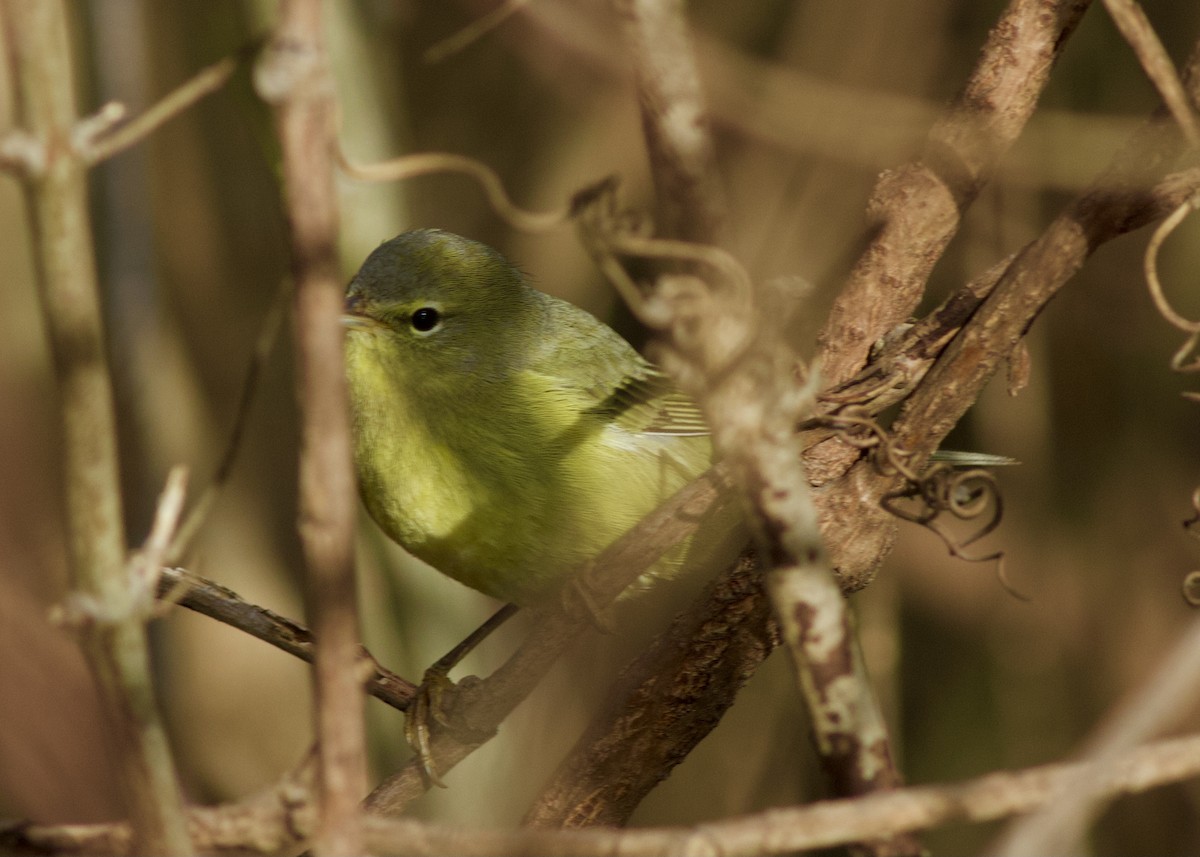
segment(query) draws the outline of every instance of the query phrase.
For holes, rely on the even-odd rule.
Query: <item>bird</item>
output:
[[[584,310],[536,289],[522,272],[492,247],[449,232],[418,228],[384,242],[370,254],[347,287],[343,318],[355,466],[364,507],[383,532],[408,552],[457,581],[497,599],[523,606],[539,602],[671,495],[710,467],[713,449],[699,407],[617,333]],[[685,542],[648,570],[632,590],[676,574],[690,562]]]

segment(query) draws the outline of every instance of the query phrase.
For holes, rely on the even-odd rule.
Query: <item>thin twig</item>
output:
[[[169,472],[164,489],[159,499],[151,531],[143,547],[135,553],[130,562],[130,577],[135,586],[140,589],[138,599],[148,606],[153,603],[162,569],[176,534],[186,497],[187,469],[182,466],[176,466]]]
[[[228,440],[211,480],[185,519],[178,531],[163,564],[174,565],[185,561],[199,533],[232,473],[233,468],[249,418],[251,406],[257,393],[259,381],[276,339],[284,314],[289,288],[281,288],[277,298],[269,309],[260,329],[241,390]]]
[[[145,111],[116,129],[101,135],[94,135],[88,140],[78,145],[79,154],[90,167],[140,142],[160,127],[185,111],[206,96],[219,90],[232,76],[238,65],[238,57],[226,57],[202,70]]]
[[[343,365],[341,324],[342,291],[336,255],[338,216],[334,184],[336,108],[324,37],[321,0],[281,0],[278,27],[254,71],[256,89],[274,108],[283,159],[284,201],[291,234],[291,271],[295,285],[293,306],[297,344],[297,379],[302,421],[299,466],[300,507],[299,531],[306,565],[307,605],[316,639],[315,678],[318,773],[318,825],[313,845],[318,856],[349,855],[364,853],[359,803],[367,787],[362,686],[364,677],[359,669],[358,615],[353,552],[356,494],[353,474],[347,385]]]
[[[1171,60],[1140,5],[1133,0],[1103,0],[1105,6],[1123,36],[1134,51],[1144,71],[1156,88],[1190,146],[1200,148],[1200,126]]]
[[[242,631],[309,663],[314,659],[313,634],[302,625],[263,607],[247,602],[230,589],[180,568],[162,568],[158,585],[158,594],[164,604],[177,604]],[[406,711],[416,693],[416,685],[382,666],[367,649],[362,648],[359,655],[362,668],[371,671],[366,683],[367,692],[397,710]]]
[[[799,807],[788,807],[687,827],[553,831],[482,831],[410,820],[373,817],[367,819],[367,844],[373,852],[478,857],[517,853],[531,857],[596,857],[619,854],[628,857],[667,857],[684,853],[698,857],[744,857],[793,853],[842,845],[867,837],[885,837],[962,822],[982,823],[1028,813],[1057,798],[1064,785],[1085,779],[1106,796],[1133,794],[1200,776],[1200,734],[1155,742],[1124,753],[1109,764],[1061,763],[987,775],[958,783],[909,788],[857,798],[823,801]],[[303,799],[303,785],[284,785],[252,804],[191,810],[190,818],[197,845],[206,852],[278,853],[311,833],[312,818]],[[124,857],[130,853],[128,827],[118,824],[44,826],[18,824],[0,828],[0,850],[16,855],[82,854]]]
[[[135,588],[128,577],[119,484],[115,417],[88,212],[86,167],[68,144],[77,124],[67,11],[62,0],[6,0],[2,7],[4,34],[15,75],[20,117],[27,133],[38,140],[47,161],[37,178],[26,176],[28,216],[31,224],[44,325],[48,333],[60,396],[69,555],[74,595],[95,605],[97,617],[110,617],[82,628],[82,643],[112,729],[125,807],[133,822],[135,845],[145,853],[191,853],[173,761],[153,691],[143,613],[135,608]]]
[[[656,198],[656,219],[660,236],[700,243],[717,243],[725,214],[724,197],[715,168],[715,159],[697,65],[685,15],[683,0],[614,0],[614,6],[623,23],[626,47],[633,66],[646,146],[650,158]]]
[[[530,0],[506,0],[502,4],[475,20],[452,35],[436,43],[427,49],[422,57],[427,64],[436,64],[465,49],[499,26],[511,16],[529,4]]]
[[[569,219],[569,210],[565,208],[544,212],[536,212],[523,209],[511,201],[498,175],[488,166],[470,157],[448,153],[424,153],[407,155],[376,164],[360,164],[352,162],[339,147],[337,151],[338,166],[349,178],[367,182],[383,182],[400,180],[437,173],[456,173],[468,175],[479,183],[493,211],[515,229],[530,232],[542,232],[566,224]]]

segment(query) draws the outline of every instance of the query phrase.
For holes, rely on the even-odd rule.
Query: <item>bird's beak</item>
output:
[[[361,295],[354,294],[346,296],[341,321],[343,326],[352,330],[363,330],[375,328],[380,326],[379,322],[365,314],[364,302]]]

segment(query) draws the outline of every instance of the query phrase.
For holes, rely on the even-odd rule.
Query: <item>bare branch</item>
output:
[[[869,244],[854,267],[821,332],[822,366],[828,383],[838,385],[853,376],[866,361],[869,347],[909,316],[917,304],[932,268],[957,230],[962,212],[969,206],[1029,120],[1055,61],[1088,5],[1090,0],[1012,0],[992,30],[963,92],[931,131],[920,159],[882,175],[868,204],[868,216],[874,225]]]
[[[787,807],[686,828],[598,829],[567,831],[479,831],[403,819],[367,818],[366,841],[373,852],[476,857],[517,853],[531,857],[597,857],[601,855],[652,857],[680,854],[721,857],[785,854],[847,844],[865,837],[881,838],[958,822],[985,822],[1027,813],[1056,799],[1065,785],[1085,779],[1106,796],[1133,794],[1200,775],[1200,736],[1192,735],[1148,744],[1125,753],[1105,766],[1094,763],[1053,764],[1012,772],[995,773],[960,783],[909,788],[857,798],[825,801],[799,807]],[[234,806],[192,810],[189,821],[199,847],[209,853],[279,853],[311,832],[311,815],[306,809],[303,782],[286,782],[255,800]],[[45,826],[18,824],[0,828],[0,848],[11,854],[82,854],[123,856],[130,853],[128,829],[124,824]]]
[[[146,853],[191,853],[173,761],[154,698],[144,623],[146,614],[136,609],[137,588],[128,575],[122,506],[119,490],[116,427],[88,212],[86,168],[69,145],[77,120],[66,9],[60,0],[6,0],[2,8],[8,52],[13,61],[21,120],[46,159],[36,178],[26,174],[28,216],[32,227],[42,312],[49,339],[60,396],[64,446],[63,453],[73,596],[91,602],[99,616],[112,618],[83,627],[82,642],[114,734],[126,809],[134,824],[135,845]]]
[[[352,855],[364,852],[359,803],[367,784],[362,686],[359,658],[357,602],[353,556],[353,534],[357,498],[352,470],[347,384],[343,368],[341,314],[342,292],[336,255],[338,221],[334,177],[336,143],[334,89],[324,41],[321,0],[281,0],[279,24],[254,73],[258,93],[274,106],[283,159],[285,206],[291,233],[295,328],[298,342],[297,370],[302,419],[300,461],[300,533],[306,566],[308,608],[318,645],[315,659],[316,725],[318,740],[318,825],[313,850],[320,855]]]
[[[713,148],[707,126],[707,115],[682,0],[614,0],[615,9],[623,21],[626,45],[633,63],[643,128],[655,186],[657,223],[662,236],[700,243],[717,241],[726,208],[716,172]]]
[[[1189,104],[1186,92],[1176,73],[1174,65],[1142,9],[1134,0],[1104,0],[1104,4],[1124,38],[1134,51],[1145,72],[1157,89],[1165,104],[1191,147],[1200,147],[1200,125],[1192,108]]]
[[[624,825],[645,796],[674,769],[715,726],[733,702],[738,691],[778,643],[778,633],[771,616],[762,570],[752,553],[745,553],[733,567],[722,574],[626,668],[600,714],[594,719],[523,819],[525,825],[542,829]]]
[[[1077,850],[1086,827],[1099,813],[1105,801],[1113,796],[1103,780],[1094,779],[1090,772],[1112,770],[1131,750],[1177,722],[1194,708],[1200,693],[1195,677],[1200,670],[1200,621],[1194,620],[1143,688],[1133,693],[1094,734],[1081,754],[1085,762],[1073,777],[1064,778],[1058,790],[1040,811],[1017,822],[1007,831],[995,853],[1000,857],[1017,857],[1028,854],[1070,853]]]
[[[158,593],[164,604],[177,604],[242,631],[309,663],[314,661],[314,647],[312,634],[307,628],[268,609],[245,601],[232,590],[180,568],[162,568],[158,586]],[[400,711],[407,710],[416,693],[415,685],[379,664],[370,652],[363,647],[360,651],[361,668],[370,672],[365,686],[368,693]]]

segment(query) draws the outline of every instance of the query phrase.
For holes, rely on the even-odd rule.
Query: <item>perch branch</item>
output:
[[[175,603],[244,632],[309,663],[314,661],[313,636],[307,628],[270,610],[247,602],[232,590],[180,568],[162,568],[157,593],[165,605]],[[363,669],[370,672],[365,685],[368,693],[385,703],[401,711],[407,710],[416,692],[416,685],[384,667],[364,648],[360,648],[359,658]]]
[[[593,624],[552,603],[540,607],[530,634],[515,653],[488,678],[461,681],[445,706],[446,724],[431,723],[430,749],[435,769],[444,773],[492,737],[501,722],[533,689],[565,649]],[[604,551],[577,576],[597,608],[609,604],[672,546],[693,533],[702,517],[717,503],[729,500],[720,496],[727,485],[719,467],[715,468],[687,485]],[[380,784],[367,800],[367,807],[382,814],[398,814],[410,801],[425,791],[428,785],[418,760],[411,760],[403,769]]]

